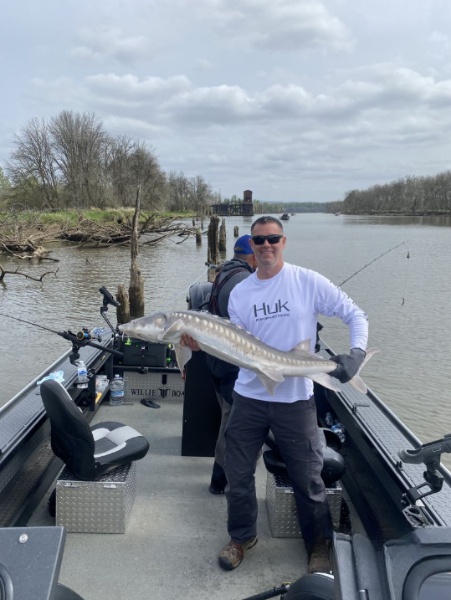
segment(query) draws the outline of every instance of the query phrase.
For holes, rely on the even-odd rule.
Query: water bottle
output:
[[[339,421],[336,421],[334,425],[330,428],[338,437],[343,444],[346,441],[345,428]]]
[[[110,384],[110,400],[109,402],[111,406],[116,406],[124,404],[124,379],[118,374],[116,374]]]
[[[330,428],[333,424],[334,423],[334,419],[331,412],[327,412],[325,416],[325,421],[326,425]]]
[[[84,362],[85,361],[80,360],[78,361],[77,362],[77,380],[76,384],[78,389],[84,389],[88,388],[88,377],[87,368]]]

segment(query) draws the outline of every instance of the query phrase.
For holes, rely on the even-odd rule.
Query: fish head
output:
[[[153,343],[157,343],[161,341],[166,329],[168,319],[166,313],[159,312],[151,315],[132,320],[125,324],[119,325],[119,330],[130,338],[135,338]]]

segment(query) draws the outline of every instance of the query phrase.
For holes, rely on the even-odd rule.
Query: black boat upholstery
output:
[[[51,425],[51,444],[53,452],[62,460],[73,474],[80,479],[88,481],[95,480],[116,467],[141,459],[146,455],[149,448],[149,444],[145,437],[130,426],[115,422],[104,422],[97,424],[91,428],[81,412],[63,386],[54,380],[46,380],[40,386],[42,400]]]
[[[323,467],[321,475],[326,485],[334,483],[341,478],[345,470],[345,461],[343,457],[337,450],[340,446],[340,439],[330,430],[320,428],[320,437],[323,454]],[[288,477],[287,469],[279,450],[272,432],[270,432],[265,442],[269,449],[263,452],[263,457],[265,466],[268,471],[274,475]]]
[[[315,574],[305,575],[290,585],[288,592],[284,595],[284,600],[332,600],[336,599],[334,577],[328,574],[316,573]]]

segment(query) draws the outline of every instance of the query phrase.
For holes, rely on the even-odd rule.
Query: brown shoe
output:
[[[218,561],[221,568],[228,571],[237,568],[243,560],[245,552],[257,544],[257,537],[253,537],[241,543],[232,540],[223,548],[218,557]]]
[[[308,566],[308,574],[318,573],[332,573],[332,567],[330,558],[331,550],[331,544],[329,540],[322,540],[315,545],[315,546],[309,557]]]

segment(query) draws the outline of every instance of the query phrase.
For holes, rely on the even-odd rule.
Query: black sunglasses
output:
[[[265,241],[269,241],[267,242],[272,245],[278,244],[283,237],[283,235],[279,234],[272,234],[268,235],[258,235],[252,236],[252,240],[255,245],[263,245]]]

